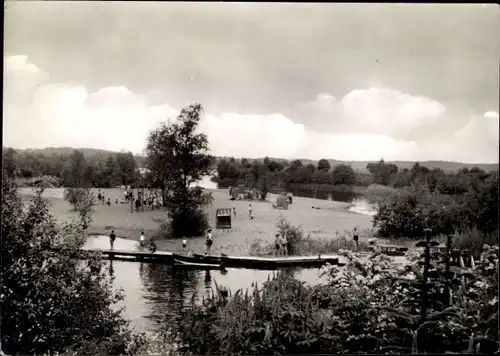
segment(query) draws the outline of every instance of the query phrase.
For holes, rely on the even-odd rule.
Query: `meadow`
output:
[[[276,195],[270,194],[266,201],[229,201],[230,196],[226,189],[211,190],[214,200],[211,206],[207,208],[207,213],[211,226],[215,228],[215,213],[218,208],[236,208],[237,215],[232,217],[232,229],[214,229],[214,244],[212,248],[212,254],[222,253],[237,255],[246,255],[257,244],[271,244],[277,231],[276,225],[280,217],[285,217],[293,226],[301,226],[305,236],[310,235],[311,240],[326,241],[333,240],[339,236],[349,235],[355,226],[362,232],[360,237],[361,241],[371,238],[372,217],[347,211],[351,204],[342,202],[319,200],[308,198],[294,197],[293,203],[288,210],[275,210],[272,206],[276,199]],[[98,204],[93,208],[92,222],[88,230],[89,235],[109,235],[113,228],[118,237],[129,239],[138,240],[142,230],[148,236],[161,236],[160,226],[167,219],[165,210],[161,209],[153,211],[131,212],[129,204],[115,204],[115,199],[121,199],[122,195],[119,189],[103,189],[106,198],[110,198],[112,202],[111,206]],[[58,221],[65,221],[77,217],[77,213],[72,211],[70,204],[63,199],[63,188],[50,188],[45,190],[44,195],[51,203],[51,210]],[[181,244],[179,239],[156,238],[158,249],[176,252],[181,250]],[[195,252],[204,251],[204,237],[188,238],[188,247]],[[252,204],[255,220],[250,220],[248,216],[248,204]],[[31,188],[22,188],[21,193],[25,198],[31,194]]]

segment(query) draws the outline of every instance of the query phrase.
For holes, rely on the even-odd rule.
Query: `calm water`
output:
[[[124,289],[125,295],[125,316],[131,320],[134,327],[141,331],[155,331],[167,323],[175,323],[180,317],[179,311],[191,303],[193,292],[197,293],[198,298],[206,294],[217,284],[228,287],[233,292],[239,289],[251,288],[252,282],[260,285],[273,275],[274,271],[268,271],[237,269],[228,269],[227,273],[222,275],[220,271],[190,271],[174,269],[170,266],[133,262],[112,261],[107,263],[108,270],[115,278],[115,287]],[[298,279],[310,284],[321,282],[317,268],[290,270]],[[89,237],[86,247],[104,249],[109,248],[109,240],[107,236]],[[136,250],[136,242],[117,238],[115,242],[115,249],[126,250]]]

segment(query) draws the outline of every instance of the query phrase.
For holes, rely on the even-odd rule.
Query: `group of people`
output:
[[[145,235],[143,231],[141,231],[141,233],[139,241],[139,246],[140,250],[145,249],[143,248],[148,248],[152,254],[153,253],[156,252],[157,248],[156,244],[153,238],[151,238],[148,240],[146,240]],[[110,236],[109,234],[110,249],[113,250],[114,248],[114,243],[116,239],[116,235],[114,230],[112,230]]]
[[[288,256],[288,242],[285,234],[279,234],[279,233],[275,235],[274,245],[275,244],[273,255],[273,257],[277,256],[280,257],[284,256]]]
[[[100,192],[102,191],[99,189],[97,197],[99,202],[103,204],[107,204],[109,206],[111,205],[111,201],[109,197],[108,196],[107,201],[104,192]]]
[[[253,205],[249,204],[248,211],[249,216],[250,220],[254,220],[254,216],[252,206]],[[233,205],[232,211],[234,216],[236,216],[236,207]]]

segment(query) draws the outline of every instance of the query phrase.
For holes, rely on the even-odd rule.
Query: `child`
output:
[[[114,246],[114,242],[116,238],[116,236],[114,231],[113,229],[109,237],[110,239],[110,249],[113,250]]]
[[[212,230],[210,229],[208,229],[206,239],[206,251],[205,255],[209,255],[210,253],[211,247],[213,243],[212,232]]]

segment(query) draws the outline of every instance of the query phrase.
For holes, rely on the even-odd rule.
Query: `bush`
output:
[[[200,306],[193,303],[185,312],[181,331],[178,336],[182,352],[188,354],[293,354],[372,353],[376,354],[422,352],[456,352],[473,351],[492,352],[498,348],[498,282],[495,277],[495,268],[498,273],[498,247],[486,248],[476,269],[469,271],[475,275],[474,281],[466,278],[452,287],[454,297],[450,299],[451,308],[442,310],[430,303],[425,323],[418,324],[419,309],[404,309],[405,305],[414,303],[411,299],[422,285],[419,278],[423,274],[419,262],[420,256],[402,265],[397,265],[387,256],[375,253],[365,257],[346,251],[340,252],[348,258],[347,266],[325,266],[320,273],[328,278],[328,283],[309,287],[286,272],[280,272],[260,288],[256,286],[250,291],[225,292],[217,287],[210,297],[203,300]],[[429,290],[429,301],[439,294],[439,290]]]
[[[298,253],[298,246],[303,239],[303,232],[302,227],[298,226],[298,227],[293,226],[285,217],[280,217],[277,223],[276,227],[278,228],[278,232],[281,236],[285,236],[287,240],[287,246],[288,254],[292,255]]]
[[[64,193],[64,199],[69,202],[72,206],[74,211],[89,210],[95,205],[96,201],[95,195],[93,193],[89,188],[65,188]]]
[[[105,354],[122,354],[135,351],[128,348],[134,337],[130,332],[128,323],[121,317],[121,310],[113,310],[113,306],[122,299],[122,295],[113,291],[112,282],[108,277],[98,256],[90,253],[85,263],[73,258],[82,253],[80,249],[85,241],[81,233],[83,226],[74,222],[59,226],[49,211],[49,204],[41,197],[41,191],[29,201],[26,209],[24,209],[16,187],[3,175],[1,204],[2,214],[1,229],[2,243],[1,296],[2,314],[1,333],[3,350],[8,354],[37,354],[63,352],[68,349],[79,349],[90,343],[96,343],[106,347]]]
[[[337,232],[335,237],[329,238],[319,238],[311,236],[310,234],[295,241],[293,247],[293,254],[302,256],[323,254],[336,253],[342,250],[352,250],[355,246],[350,232],[346,231],[342,235]],[[274,243],[269,243],[259,239],[253,240],[249,248],[250,255],[257,256],[269,256],[273,255],[274,249]],[[368,251],[369,244],[364,240],[360,240],[359,243],[359,251]],[[362,235],[369,234],[368,230],[366,233],[362,233]],[[283,225],[289,224],[286,220]],[[302,233],[299,229],[298,234]],[[294,229],[298,228],[292,227]]]

